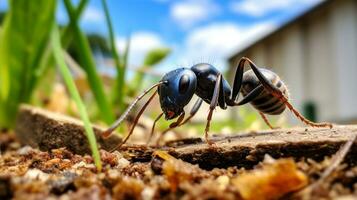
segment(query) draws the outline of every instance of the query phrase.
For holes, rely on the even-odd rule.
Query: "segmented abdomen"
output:
[[[264,90],[259,96],[252,101],[251,102],[252,105],[258,110],[266,114],[273,115],[278,115],[282,113],[285,109],[285,104],[276,97],[273,96]]]
[[[279,115],[285,110],[286,106],[283,102],[276,97],[270,94],[267,90],[263,90],[259,95],[250,102],[255,108],[263,113],[271,115]],[[243,76],[242,88],[241,92],[245,97],[248,93],[261,84],[260,82],[253,72],[254,71],[248,70],[250,71],[245,72]],[[287,99],[289,98],[288,91],[286,86],[275,73],[266,69],[260,69],[268,80],[272,82],[274,86],[276,86],[284,95]]]

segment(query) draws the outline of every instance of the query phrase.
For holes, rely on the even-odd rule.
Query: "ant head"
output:
[[[158,93],[160,97],[160,101],[161,107],[164,113],[167,120],[175,118],[180,115],[183,111],[184,106],[188,104],[196,90],[197,80],[196,76],[192,70],[185,68],[181,68],[172,71],[166,74],[162,79],[163,84],[158,87]]]

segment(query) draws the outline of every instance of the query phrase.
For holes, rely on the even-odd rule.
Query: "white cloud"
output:
[[[244,14],[255,17],[260,17],[265,16],[265,15],[274,11],[282,10],[291,8],[295,6],[306,5],[312,5],[322,1],[323,0],[268,0],[270,1],[262,0],[245,0],[241,1],[237,1],[231,2],[230,7],[233,12],[241,14]]]
[[[186,35],[182,43],[168,44],[163,41],[158,34],[151,32],[137,32],[131,35],[131,43],[129,57],[129,64],[132,66],[140,66],[142,63],[147,52],[154,48],[168,46],[173,50],[170,56],[157,66],[158,73],[163,73],[178,67],[189,67],[198,62],[208,62],[216,66],[218,69],[223,70],[227,65],[226,61],[228,56],[265,35],[277,27],[273,22],[266,22],[252,25],[247,27],[241,26],[231,22],[227,22],[225,23],[215,23],[194,29]],[[121,53],[123,51],[127,42],[125,37],[117,37],[116,44]]]
[[[162,47],[166,46],[165,45],[161,39],[157,34],[150,32],[137,32],[131,35],[129,58],[129,63],[130,65],[139,66],[142,64],[145,56],[149,51],[155,48]],[[120,52],[123,52],[126,46],[127,42],[127,38],[121,37],[117,37],[116,40],[116,45]]]
[[[103,14],[102,10],[98,10],[97,8],[91,7],[87,7],[84,12],[82,18],[81,18],[83,22],[88,23],[93,23],[104,22],[105,17],[104,16],[104,12]]]
[[[177,2],[172,5],[170,9],[170,14],[173,20],[177,23],[182,27],[185,28],[189,28],[198,23],[206,20],[213,16],[217,15],[219,13],[220,9],[218,5],[213,3],[213,1],[209,0],[187,0],[183,1]]]
[[[184,51],[184,55],[182,56],[182,60],[190,59],[196,61],[203,58],[208,59],[213,59],[215,64],[216,63],[219,65],[225,65],[226,58],[235,52],[265,35],[271,31],[275,29],[276,25],[272,22],[268,22],[257,24],[247,27],[242,27],[237,25],[233,23],[217,23],[213,24],[193,30],[187,37],[185,42]]]

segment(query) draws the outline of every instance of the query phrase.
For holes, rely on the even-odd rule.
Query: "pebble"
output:
[[[33,148],[27,145],[17,150],[17,152],[18,154],[23,156],[28,155],[32,152],[33,152]]]
[[[127,167],[130,163],[130,161],[128,161],[128,160],[124,158],[120,158],[118,161],[118,168],[123,168]]]
[[[38,179],[36,180],[47,181],[49,178],[49,174],[45,173],[38,169],[29,169],[24,176],[25,178],[34,180]]]

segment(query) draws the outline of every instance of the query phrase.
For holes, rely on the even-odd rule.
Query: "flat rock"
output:
[[[55,113],[39,108],[27,105],[22,105],[20,108],[15,129],[16,134],[21,142],[44,151],[64,147],[73,152],[80,155],[87,154],[92,154],[84,132],[83,124],[80,120],[70,117]],[[98,126],[93,126],[97,141],[101,149],[110,150],[116,145],[121,142],[121,138],[113,134],[110,138],[104,140],[100,135],[105,130]]]
[[[265,153],[275,158],[288,157],[292,157],[296,159],[305,158],[309,158],[320,161],[326,156],[330,156],[339,150],[340,146],[346,142],[355,134],[357,134],[357,126],[350,125],[346,126],[334,125],[333,129],[325,128],[315,128],[305,127],[287,129],[269,130],[254,132],[243,132],[228,136],[218,135],[210,137],[215,142],[214,146],[208,146],[202,138],[192,138],[168,142],[165,146],[159,149],[166,150],[172,155],[185,161],[193,164],[197,164],[204,169],[211,169],[215,167],[222,168],[226,168],[229,166],[235,166],[249,168],[253,167],[259,162],[263,160]],[[152,152],[158,149],[151,147],[129,144],[122,147],[122,151],[127,152],[132,156],[128,159],[135,161],[150,161]],[[351,163],[357,163],[357,145],[353,145],[351,150],[346,159]]]
[[[166,150],[172,155],[185,161],[193,164],[197,164],[204,169],[211,169],[215,167],[226,168],[229,166],[234,166],[250,168],[254,166],[259,162],[263,160],[265,153],[275,158],[288,157],[292,157],[296,159],[305,158],[310,158],[319,161],[337,152],[341,145],[345,143],[357,133],[357,125],[334,125],[333,129],[325,128],[317,128],[305,127],[285,129],[268,130],[253,132],[241,132],[230,136],[218,135],[212,136],[211,140],[215,142],[214,146],[208,146],[202,138],[190,138],[168,142],[165,146],[157,148],[153,146],[125,144],[118,150],[128,159],[134,162],[149,162],[152,158],[152,153],[156,150]],[[41,109],[28,106],[22,106],[19,113],[17,121],[16,133],[18,137],[22,142],[46,151],[56,148],[65,147],[69,150],[75,153],[80,154],[90,153],[90,149],[87,142],[82,124],[79,120],[57,114]],[[100,133],[104,130],[96,125],[94,129],[97,136],[97,140],[101,148],[107,150],[111,150],[122,140],[114,135],[110,138],[105,140],[100,137]],[[346,158],[347,163],[357,163],[357,146],[355,142]]]
[[[305,158],[310,158],[316,160],[322,160],[324,157],[332,155],[339,150],[340,146],[349,140],[355,134],[357,134],[357,126],[341,126],[335,125],[332,129],[326,128],[299,128],[272,130],[249,133],[239,133],[233,136],[223,136],[213,137],[212,140],[215,141],[215,146],[209,146],[204,141],[198,142],[194,139],[193,144],[189,144],[186,140],[185,144],[176,143],[168,151],[174,156],[191,163],[198,164],[203,168],[208,169],[216,167],[221,167],[234,166],[250,168],[263,160],[265,153],[275,158],[288,157],[292,157],[296,159]],[[356,140],[346,159],[350,162],[357,163],[357,146]]]

